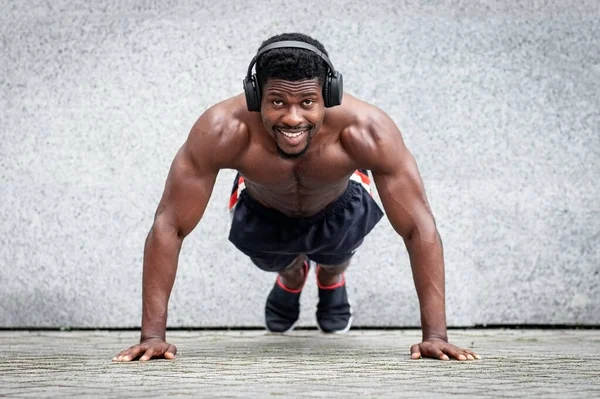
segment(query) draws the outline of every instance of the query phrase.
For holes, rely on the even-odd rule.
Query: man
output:
[[[238,170],[231,196],[232,225],[229,240],[261,269],[279,273],[266,302],[265,319],[268,331],[282,333],[293,329],[299,315],[299,299],[311,262],[315,264],[319,294],[316,323],[324,333],[346,332],[350,328],[352,317],[343,274],[353,254],[383,214],[371,196],[367,169],[371,171],[384,208],[393,227],[403,239],[409,252],[415,284],[420,304],[423,341],[411,347],[411,358],[430,357],[440,359],[471,360],[478,357],[474,352],[459,348],[447,342],[443,254],[442,246],[414,158],[405,146],[398,128],[384,112],[343,92],[341,74],[334,69],[322,44],[308,36],[294,33],[275,36],[265,41],[250,64],[244,84],[244,93],[217,104],[201,115],[174,160],[145,247],[143,273],[143,317],[140,343],[119,353],[113,360],[124,361],[175,357],[176,347],[165,341],[168,301],[175,278],[179,252],[184,238],[194,229],[204,212],[220,169]],[[256,62],[256,75],[252,75],[252,68]]]

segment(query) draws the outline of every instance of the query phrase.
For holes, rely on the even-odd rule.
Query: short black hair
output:
[[[261,91],[268,79],[273,78],[294,81],[317,78],[321,85],[325,82],[327,74],[328,67],[324,60],[317,54],[309,50],[298,48],[277,48],[269,51],[261,55],[258,59],[256,65],[256,74],[259,86]],[[324,54],[328,56],[326,49],[319,41],[307,35],[300,33],[285,33],[273,36],[263,42],[259,48],[259,50],[271,43],[282,41],[299,41],[307,43],[317,48]]]

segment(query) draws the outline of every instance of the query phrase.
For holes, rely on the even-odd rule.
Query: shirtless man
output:
[[[326,333],[346,332],[350,328],[352,317],[343,273],[355,251],[384,214],[370,195],[369,169],[372,174],[386,214],[395,230],[403,239],[409,252],[414,280],[419,300],[423,340],[410,348],[411,358],[429,357],[439,359],[472,360],[479,357],[475,353],[448,343],[445,314],[445,283],[442,245],[415,161],[394,122],[382,111],[343,92],[341,74],[335,71],[322,44],[308,36],[294,33],[275,36],[264,42],[249,67],[242,94],[215,105],[201,115],[172,163],[165,189],[145,245],[143,272],[143,311],[140,343],[120,352],[113,361],[126,361],[176,357],[176,347],[166,342],[166,327],[168,302],[175,278],[179,253],[184,239],[200,221],[211,195],[218,172],[222,169],[237,169],[230,202],[232,222],[229,240],[261,269],[279,273],[266,302],[265,315],[267,330],[280,333],[290,331],[298,320],[300,295],[311,264],[315,264],[319,294],[316,316],[319,329]],[[256,63],[256,75],[251,74]]]

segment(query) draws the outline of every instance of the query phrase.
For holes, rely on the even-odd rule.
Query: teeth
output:
[[[306,130],[305,130],[295,133],[281,130],[279,131],[287,137],[292,138],[298,137],[302,134],[306,132]]]

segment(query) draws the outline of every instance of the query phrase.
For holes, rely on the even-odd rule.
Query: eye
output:
[[[306,99],[304,100],[303,101],[303,105],[308,106],[312,105],[315,102],[311,99]]]
[[[283,101],[281,100],[274,100],[273,99],[272,104],[276,106],[281,106],[283,105]]]

